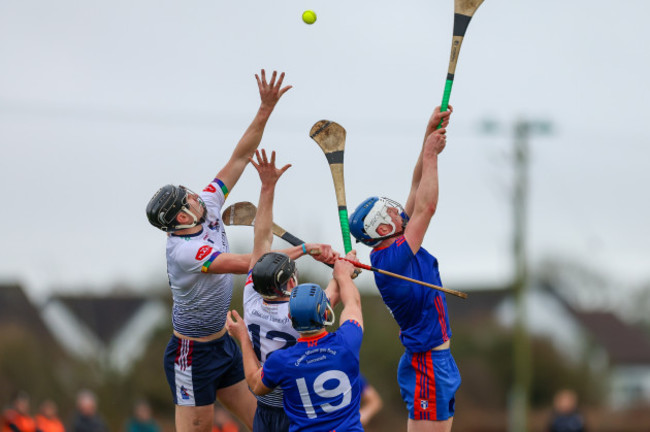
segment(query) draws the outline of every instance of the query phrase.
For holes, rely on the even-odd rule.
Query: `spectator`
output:
[[[577,395],[573,390],[565,389],[557,392],[554,397],[553,404],[553,414],[548,429],[549,432],[586,432],[583,416],[577,411]]]
[[[73,418],[69,432],[108,432],[108,429],[104,421],[97,411],[97,400],[95,394],[89,390],[81,390],[77,395],[76,403],[77,407],[77,410]]]
[[[18,391],[12,399],[12,406],[4,411],[2,418],[2,432],[35,432],[36,428],[35,423],[29,413],[30,409],[30,399],[28,394],[23,391]]]
[[[128,422],[126,428],[126,432],[159,432],[161,429],[153,417],[151,408],[148,402],[144,399],[140,399],[134,404],[133,417]]]
[[[40,405],[38,414],[35,416],[36,428],[39,432],[65,432],[64,426],[58,416],[58,408],[55,402],[49,399],[45,399]]]
[[[360,408],[360,419],[362,426],[366,427],[370,420],[383,408],[383,401],[380,395],[373,386],[369,384],[362,374],[360,378],[361,395]]]
[[[229,412],[219,405],[215,404],[214,413],[214,419],[213,423],[212,432],[239,432],[239,427],[230,415]]]

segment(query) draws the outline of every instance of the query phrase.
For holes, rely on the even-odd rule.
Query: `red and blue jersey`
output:
[[[442,292],[415,283],[384,275],[375,272],[375,281],[383,300],[389,309],[400,328],[400,339],[405,348],[411,352],[425,352],[443,343],[451,338],[451,330],[447,311],[446,298]],[[442,285],[440,278],[437,259],[420,246],[418,253],[414,255],[405,237],[400,235],[390,246],[383,248],[375,248],[370,255],[371,262],[374,267],[439,286]]]
[[[362,431],[359,412],[360,404],[359,351],[361,346],[363,331],[356,321],[349,320],[342,324],[335,333],[323,333],[315,337],[299,339],[296,345],[272,353],[263,365],[262,382],[266,387],[273,388],[280,386],[284,392],[284,408],[291,421],[290,432],[299,431]]]

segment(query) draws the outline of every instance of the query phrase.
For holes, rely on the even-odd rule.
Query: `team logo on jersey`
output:
[[[205,245],[198,250],[198,251],[195,258],[200,261],[207,257],[213,249],[211,246]]]
[[[184,387],[186,386],[181,386],[180,391],[182,399],[186,399],[184,400],[190,399],[190,396],[188,390]]]
[[[216,187],[212,184],[210,184],[204,188],[203,191],[205,192],[212,193],[216,192]]]
[[[423,410],[425,410],[427,409],[429,405],[428,400],[420,400],[420,405]]]
[[[219,226],[219,222],[220,221],[216,220],[210,223],[209,222],[208,228],[212,230],[216,230]]]

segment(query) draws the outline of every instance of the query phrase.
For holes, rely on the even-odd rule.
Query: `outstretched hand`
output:
[[[435,151],[436,155],[441,153],[444,149],[446,145],[446,128],[440,128],[427,136],[424,146],[425,153],[429,148]]]
[[[235,309],[227,312],[227,317],[225,326],[229,334],[234,338],[241,342],[244,338],[248,338],[248,331],[245,322]]]
[[[256,150],[255,154],[257,162],[252,158],[248,159],[258,172],[261,181],[263,185],[274,186],[277,182],[277,181],[286,170],[291,167],[290,163],[281,168],[276,168],[275,163],[275,158],[276,156],[275,151],[272,151],[270,162],[268,159],[265,151],[263,148],[260,154],[260,150]]]
[[[284,71],[280,75],[278,79],[277,75],[277,71],[273,71],[270,81],[267,83],[265,70],[261,69],[261,78],[257,73],[255,76],[257,81],[261,99],[261,107],[269,108],[271,111],[273,109],[283,94],[293,87],[290,85],[282,87],[282,85],[285,75]]]
[[[326,264],[334,264],[338,259],[339,253],[333,250],[331,245],[326,244],[322,244],[310,243],[305,245],[311,256],[316,260],[322,262]]]
[[[356,250],[351,250],[345,257],[345,259],[340,259],[335,263],[333,272],[334,278],[345,277],[352,277],[354,274],[356,269],[350,261],[357,261]]]
[[[448,110],[444,112],[440,112],[441,107],[439,106],[436,107],[429,120],[427,127],[427,136],[431,133],[435,131],[438,126],[441,125],[441,128],[446,128],[449,123],[451,114],[453,111],[453,107],[449,104]]]

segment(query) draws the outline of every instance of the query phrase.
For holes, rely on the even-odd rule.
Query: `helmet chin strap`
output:
[[[333,324],[335,320],[335,313],[332,308],[328,301],[327,306],[327,308],[329,313],[330,319],[325,321],[324,320],[324,325],[327,326],[329,326]]]
[[[177,230],[191,228],[203,223],[205,220],[204,215],[199,218],[189,209],[185,208],[184,207],[181,211],[191,216],[193,220],[192,224],[178,225],[174,228]]]
[[[404,234],[404,229],[401,230],[401,231],[393,233],[392,234],[376,238],[375,240],[381,241],[392,238],[397,237],[398,237]]]

